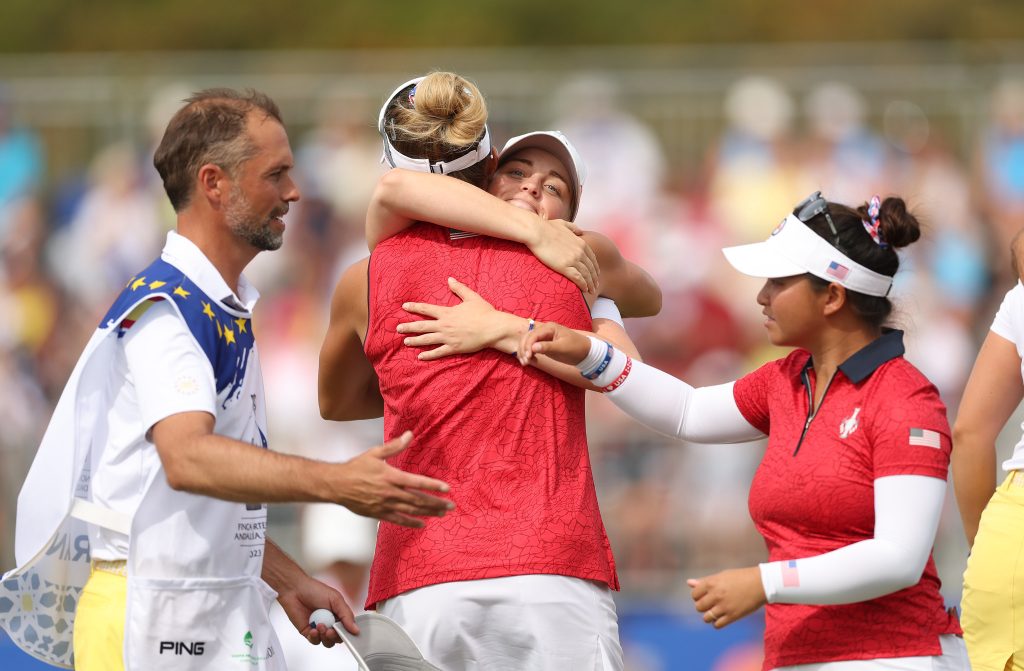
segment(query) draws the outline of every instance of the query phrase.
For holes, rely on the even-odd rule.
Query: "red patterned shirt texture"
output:
[[[425,318],[402,310],[407,301],[454,305],[460,302],[447,285],[450,276],[472,288],[498,310],[585,330],[591,329],[590,312],[579,290],[568,280],[543,266],[523,245],[482,236],[451,235],[448,228],[419,224],[377,245],[369,263],[369,319],[365,350],[378,375],[385,404],[385,439],[411,429],[415,436],[410,448],[389,460],[395,467],[447,481],[456,508],[441,519],[430,518],[421,530],[381,522],[366,606],[419,587],[447,582],[530,574],[557,574],[598,581],[618,590],[614,561],[599,510],[586,438],[584,392],[532,367],[521,367],[514,356],[491,350],[426,362],[417,360],[418,348],[405,346],[397,324]]]

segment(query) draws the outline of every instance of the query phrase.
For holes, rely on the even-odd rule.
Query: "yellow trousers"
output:
[[[73,645],[76,671],[124,671],[123,653],[126,610],[127,578],[123,575],[94,567],[77,605],[73,635]]]
[[[961,624],[973,671],[1024,671],[1024,471],[1013,471],[996,490],[981,516],[980,525],[964,575]]]

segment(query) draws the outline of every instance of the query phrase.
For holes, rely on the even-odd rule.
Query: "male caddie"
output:
[[[5,575],[0,590],[0,622],[22,649],[50,663],[86,671],[177,669],[284,669],[284,661],[267,616],[268,604],[277,597],[294,624],[313,643],[335,644],[338,634],[309,628],[309,615],[316,608],[329,608],[351,633],[358,630],[341,594],[308,576],[265,535],[267,501],[331,501],[366,515],[409,526],[423,526],[422,515],[444,515],[451,503],[418,490],[447,491],[445,483],[393,469],[383,460],[408,446],[410,433],[346,463],[325,463],[268,451],[263,385],[251,318],[258,294],[241,272],[260,251],[280,248],[285,228],[282,217],[301,194],[289,174],[294,161],[277,105],[262,93],[213,88],[193,95],[171,120],[153,159],[178,218],[159,259],[130,279],[86,347],[60,399],[19,497],[16,537],[17,569]]]

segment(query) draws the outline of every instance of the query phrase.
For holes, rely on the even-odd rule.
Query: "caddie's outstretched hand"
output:
[[[449,486],[440,480],[405,472],[388,464],[385,460],[405,450],[412,441],[412,433],[407,431],[400,436],[370,450],[341,465],[341,477],[335,488],[336,502],[358,514],[410,527],[423,527],[425,522],[420,517],[443,516],[455,506],[451,501],[426,493],[430,491],[444,493],[449,491]]]
[[[528,365],[536,354],[544,354],[559,362],[575,365],[585,359],[590,350],[590,340],[585,336],[573,330],[553,322],[537,322],[534,327],[526,332],[521,339],[517,351],[517,357],[522,365]]]

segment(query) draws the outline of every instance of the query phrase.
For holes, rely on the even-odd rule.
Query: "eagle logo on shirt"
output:
[[[858,407],[854,409],[852,414],[841,422],[839,426],[839,434],[840,438],[845,439],[857,430],[859,423],[857,418],[861,409]]]

